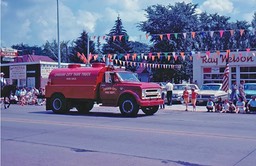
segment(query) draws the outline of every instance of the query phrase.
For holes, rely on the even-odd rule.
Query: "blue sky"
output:
[[[241,20],[245,20],[251,23],[256,7],[256,0],[248,0],[244,1],[238,0],[170,0],[100,0],[59,0],[60,30],[60,41],[76,40],[84,29],[92,36],[103,36],[108,33],[113,26],[118,15],[119,14],[124,26],[131,40],[135,41],[140,41],[140,35],[144,35],[144,32],[139,31],[136,25],[141,21],[145,21],[145,13],[144,9],[151,5],[158,4],[164,5],[175,4],[175,2],[182,2],[198,4],[198,12],[206,11],[208,13],[217,13],[226,16],[231,17],[231,21]],[[10,47],[11,45],[23,43],[32,46],[42,46],[47,40],[51,42],[55,39],[57,39],[57,0],[0,0],[1,4],[1,47]]]

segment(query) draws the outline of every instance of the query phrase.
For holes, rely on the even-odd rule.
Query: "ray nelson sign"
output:
[[[252,55],[248,55],[242,56],[240,53],[239,55],[231,54],[229,57],[225,55],[222,54],[218,57],[201,57],[202,63],[203,64],[209,64],[216,65],[216,66],[220,64],[225,64],[228,57],[228,62],[231,63],[243,64],[248,63],[255,63],[256,61],[256,56]]]

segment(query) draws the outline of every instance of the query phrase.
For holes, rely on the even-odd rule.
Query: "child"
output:
[[[183,96],[184,102],[186,106],[185,112],[186,111],[188,111],[188,107],[189,97],[189,93],[187,89],[187,88],[186,86],[183,92]]]
[[[213,110],[214,103],[213,102],[211,98],[209,98],[206,106],[207,110],[207,112],[212,112]]]
[[[221,113],[225,113],[229,112],[229,107],[230,107],[228,99],[227,98],[224,102],[222,111],[221,112]]]
[[[192,88],[191,91],[192,91],[191,96],[191,102],[193,107],[193,111],[196,111],[196,103],[197,95],[197,91],[196,93],[194,88]]]
[[[223,101],[222,103],[222,98],[218,98],[218,100],[215,105],[215,112],[219,112],[222,111]]]
[[[166,93],[162,92],[161,97],[164,101],[164,102],[161,106],[160,104],[160,109],[164,109],[165,107],[165,94]]]
[[[230,103],[229,111],[230,113],[234,113],[236,109],[236,107],[232,101],[230,101],[229,105]]]
[[[239,97],[237,102],[236,105],[236,113],[245,113],[245,102],[244,102],[242,97]]]

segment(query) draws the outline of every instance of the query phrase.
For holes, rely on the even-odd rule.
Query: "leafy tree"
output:
[[[229,40],[231,36],[230,33],[223,33],[223,36],[220,36],[220,30],[227,30],[231,29],[231,24],[228,22],[230,18],[228,17],[218,15],[217,13],[208,15],[208,14],[204,12],[199,15],[199,22],[198,26],[199,32],[194,40],[195,45],[194,45],[193,49],[198,51],[199,50],[209,51],[212,50],[224,50],[230,48],[230,44]],[[212,36],[210,35],[210,31],[214,32]]]
[[[175,6],[170,5],[166,6],[160,5],[155,5],[151,6],[146,9],[147,14],[146,16],[148,20],[142,22],[138,25],[139,29],[151,35],[153,37],[149,40],[154,43],[154,46],[150,48],[152,52],[157,52],[162,51],[166,52],[181,51],[185,51],[186,46],[183,43],[184,39],[180,34],[174,35],[173,34],[181,32],[189,32],[197,30],[196,26],[198,21],[197,20],[196,9],[197,5],[191,4],[192,3],[186,4],[184,2],[180,3],[176,3]],[[169,41],[166,35],[163,36],[163,40],[161,40],[158,34],[166,34],[168,33],[172,33]]]
[[[52,59],[56,61],[58,61],[58,44],[56,40],[51,41],[53,42],[46,41],[46,43],[41,47],[43,48],[42,51],[42,55],[48,56]],[[61,62],[68,63],[69,61],[69,49],[70,49],[68,45],[69,43],[69,41],[63,41],[61,42],[60,43],[60,50]]]
[[[139,53],[144,53],[150,51],[150,49],[148,45],[140,42],[134,41],[130,41],[130,45],[132,49],[132,52]]]
[[[249,39],[250,47],[255,48],[256,48],[256,11],[253,16],[253,19],[251,24],[252,28],[252,29]]]
[[[24,55],[31,54],[41,55],[42,53],[42,48],[35,45],[36,46],[30,46],[27,44],[22,43],[20,44],[10,46],[14,49],[18,50],[18,55],[20,56]]]
[[[197,26],[198,22],[196,11],[197,5],[190,3],[187,4],[183,2],[181,3],[176,3],[174,6],[170,5],[166,6],[160,5],[154,5],[149,7],[144,11],[148,12],[146,16],[148,20],[142,22],[138,25],[139,29],[151,35],[153,37],[149,40],[154,43],[151,49],[152,52],[182,52],[190,50],[191,51],[193,44],[192,38],[188,36],[185,41],[184,36],[178,36],[180,32],[189,32],[198,30]],[[169,69],[153,70],[153,76],[165,76],[161,78],[163,80],[168,78],[169,79],[175,77],[175,79],[179,77],[180,73],[184,73],[186,78],[192,73],[185,73],[186,69],[184,67],[178,70],[176,69]],[[164,58],[158,59],[158,63],[162,63],[183,64],[185,61],[181,60],[174,61],[173,58],[169,62]],[[162,40],[159,36],[159,34],[165,34]],[[170,37],[170,41],[167,37],[167,33],[172,34]],[[163,70],[169,70],[166,72]],[[162,74],[161,72],[165,73],[167,74]],[[179,83],[179,80],[175,81]]]
[[[69,58],[70,58],[70,62],[78,63],[81,62],[79,63],[83,62],[77,57],[77,53],[84,54],[87,58],[88,60],[89,56],[88,54],[87,56],[87,50],[88,36],[88,32],[87,34],[84,30],[81,34],[81,35],[77,40],[73,42],[74,45]],[[96,53],[95,46],[95,45],[93,41],[89,40],[89,51],[91,54],[95,54]]]

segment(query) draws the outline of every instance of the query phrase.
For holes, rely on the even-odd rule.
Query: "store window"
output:
[[[244,81],[247,83],[256,83],[256,67],[240,67],[240,79],[246,80]]]

